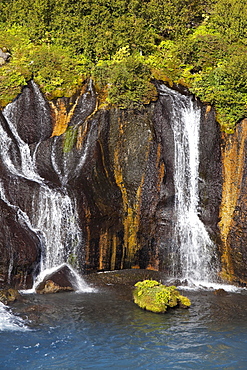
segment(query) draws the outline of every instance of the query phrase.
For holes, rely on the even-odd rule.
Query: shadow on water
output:
[[[247,342],[247,293],[227,293],[220,297],[209,291],[187,291],[182,293],[190,298],[193,304],[189,310],[173,309],[165,314],[155,314],[141,310],[131,301],[129,287],[119,286],[118,290],[111,288],[101,288],[95,293],[68,293],[49,295],[33,295],[24,296],[23,301],[16,304],[12,307],[12,312],[21,316],[25,321],[30,330],[24,331],[6,331],[1,333],[1,347],[0,351],[2,368],[9,369],[150,369],[245,369],[247,362],[246,346]]]

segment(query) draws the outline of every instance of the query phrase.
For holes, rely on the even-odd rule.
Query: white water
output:
[[[42,232],[42,242],[44,246],[41,263],[41,271],[55,267],[66,261],[75,259],[80,250],[78,250],[82,243],[82,234],[79,225],[75,202],[69,196],[46,186],[42,185],[39,192],[38,197],[33,196],[33,210],[31,217],[31,222],[34,227]],[[77,267],[77,261],[75,260],[75,267]]]
[[[25,331],[30,330],[25,324],[25,323],[20,317],[16,316],[12,313],[7,308],[4,304],[0,302],[0,332],[5,331]]]
[[[54,189],[49,187],[41,176],[37,173],[36,164],[36,150],[40,143],[38,143],[32,155],[28,145],[20,137],[15,126],[16,109],[18,109],[17,103],[13,102],[6,107],[3,112],[18,146],[20,158],[19,159],[20,165],[16,164],[11,155],[11,139],[4,130],[0,127],[0,153],[6,166],[12,174],[18,177],[30,180],[38,184],[39,188],[38,195],[36,191],[29,194],[32,201],[32,213],[28,215],[26,209],[21,209],[19,205],[13,204],[7,199],[5,190],[1,183],[0,192],[1,198],[10,206],[14,208],[31,230],[35,232],[40,239],[42,247],[42,252],[40,268],[40,276],[44,276],[52,269],[54,270],[58,268],[64,263],[71,263],[75,269],[79,268],[78,263],[78,256],[81,252],[83,241],[83,236],[79,224],[79,218],[77,212],[77,205],[75,199],[71,198],[68,193],[65,186],[61,189]],[[44,101],[35,84],[33,84],[36,92],[36,97],[39,101],[41,109],[41,114],[46,115]],[[86,290],[86,285],[75,271],[73,273],[78,275],[78,290]],[[13,268],[10,266],[9,271]]]
[[[200,109],[191,97],[184,96],[167,88],[166,86],[162,86],[162,91],[161,95],[166,95],[171,102],[172,108],[171,126],[174,134],[175,157],[174,170],[175,204],[176,221],[175,224],[175,236],[171,253],[171,258],[173,265],[173,276],[199,283],[200,282],[204,286],[209,282],[214,281],[214,270],[211,262],[213,254],[214,246],[203,223],[200,219],[198,214],[199,204],[198,186],[199,176],[199,149],[200,121],[201,113]]]
[[[71,282],[75,291],[79,293],[81,292],[85,293],[94,292],[98,291],[96,289],[89,286],[85,281],[78,273],[75,269],[73,269],[70,265],[66,263],[61,263],[63,264],[54,267],[45,269],[41,271],[39,275],[37,277],[32,288],[33,289],[23,290],[19,291],[24,294],[26,294],[35,293],[38,286],[46,277],[47,276],[57,271],[64,266],[66,266],[70,269],[71,277]]]

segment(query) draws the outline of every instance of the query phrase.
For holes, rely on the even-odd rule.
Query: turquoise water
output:
[[[32,295],[24,296],[24,301],[12,306],[12,325],[2,327],[0,334],[0,347],[1,369],[161,369],[247,369],[247,293],[230,293],[223,296],[216,296],[212,291],[188,292],[182,292],[192,300],[192,306],[189,310],[174,309],[163,315],[149,313],[138,308],[131,300],[126,287],[122,287],[120,293],[110,289],[101,289],[93,293],[68,293],[42,296]],[[23,318],[14,321],[13,314]]]

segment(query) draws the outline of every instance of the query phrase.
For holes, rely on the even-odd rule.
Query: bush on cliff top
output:
[[[134,302],[141,308],[157,313],[164,313],[170,307],[174,307],[179,306],[183,308],[188,308],[191,304],[190,300],[186,297],[182,296],[177,290],[175,286],[166,286],[161,284],[156,281],[152,280],[144,280],[146,281],[136,282],[135,287],[133,294]]]
[[[8,48],[12,56],[10,62],[1,67],[0,80],[0,105],[4,106],[20,92],[23,85],[32,77],[37,82],[47,97],[51,99],[60,96],[71,96],[88,76],[94,77],[96,84],[101,87],[107,102],[124,108],[147,103],[155,97],[156,93],[150,82],[152,78],[167,80],[171,86],[173,82],[184,84],[204,102],[215,106],[222,130],[231,133],[237,121],[246,116],[247,96],[246,76],[247,72],[245,57],[247,50],[247,0],[216,0],[212,2],[208,0],[141,0],[87,0],[80,2],[45,0],[5,0],[0,3],[0,48]]]

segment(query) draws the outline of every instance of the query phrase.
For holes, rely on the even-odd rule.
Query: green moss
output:
[[[164,313],[170,307],[174,307],[179,306],[185,308],[189,307],[191,304],[190,300],[186,297],[182,296],[177,290],[175,286],[166,286],[156,281],[150,280],[144,280],[146,281],[139,282],[135,284],[135,288],[133,294],[134,301],[137,305],[143,309],[157,313]]]
[[[186,297],[181,295],[179,295],[179,305],[186,308],[187,306],[188,308],[191,304],[190,300]]]
[[[74,146],[76,142],[77,138],[78,129],[77,129],[73,127],[68,127],[64,135],[63,149],[64,153],[67,153],[71,151]]]
[[[68,261],[67,259],[68,264],[72,266],[74,268],[76,268],[78,263],[78,259],[76,254],[72,253],[70,253],[68,257]]]

